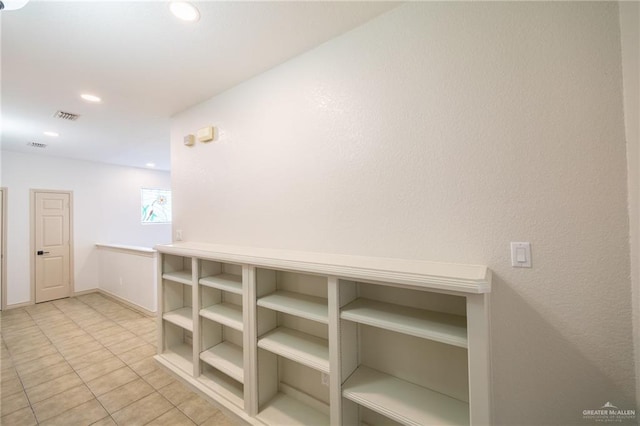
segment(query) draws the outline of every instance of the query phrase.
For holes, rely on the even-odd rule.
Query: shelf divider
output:
[[[209,306],[200,310],[199,314],[203,317],[230,327],[239,331],[243,331],[242,308],[243,307],[233,304],[225,302]]]
[[[187,285],[192,285],[192,275],[191,271],[187,270],[180,271],[168,272],[163,273],[162,278],[168,280],[176,282]]]
[[[273,425],[290,425],[313,426],[324,426],[329,425],[329,416],[306,405],[289,396],[282,393],[279,393],[265,405],[259,413],[257,417],[266,424]]]
[[[239,382],[244,384],[243,351],[241,347],[226,341],[220,343],[213,347],[200,353],[200,359],[215,368],[228,375]]]
[[[428,425],[469,425],[469,404],[437,392],[405,381],[384,373],[360,365],[344,384],[342,393],[344,397],[402,424],[415,426]]]
[[[278,327],[258,339],[258,347],[302,364],[328,374],[329,372],[329,359],[328,344],[327,340],[320,338],[295,330],[283,327]]]
[[[194,374],[193,373],[192,352],[192,347],[187,344],[183,344],[179,345],[175,345],[167,348],[160,356],[172,364],[176,366],[190,375]]]
[[[327,299],[286,291],[279,290],[262,297],[257,300],[257,305],[263,307],[315,321],[328,324],[328,316]]]
[[[164,313],[163,315],[163,319],[187,330],[193,331],[192,307],[183,307],[178,309]]]
[[[342,310],[340,316],[343,319],[352,321],[397,332],[465,348],[468,348],[467,337],[466,317],[462,316],[419,309],[366,299],[359,298],[345,306]]]
[[[242,276],[238,275],[231,274],[225,273],[221,273],[221,274],[204,277],[199,279],[199,284],[236,294],[242,295]]]

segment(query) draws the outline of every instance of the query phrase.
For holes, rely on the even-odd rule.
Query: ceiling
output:
[[[1,39],[1,65],[2,149],[42,154],[137,167],[155,162],[155,169],[170,170],[169,121],[172,115],[213,96],[357,26],[398,5],[394,2],[249,2],[217,1],[193,2],[200,11],[201,18],[196,24],[179,21],[169,12],[168,1],[43,1],[31,0],[23,9],[0,11]],[[76,121],[66,121],[52,116],[58,110],[81,115]],[[102,103],[92,104],[80,99],[80,93],[91,93],[102,97]],[[46,149],[26,146],[31,142],[46,144]],[[57,131],[58,137],[44,136],[43,131]]]

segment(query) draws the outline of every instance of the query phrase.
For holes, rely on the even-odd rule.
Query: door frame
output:
[[[60,193],[69,195],[69,215],[70,227],[69,232],[70,244],[69,272],[70,286],[69,297],[75,296],[74,271],[74,239],[73,226],[74,222],[73,215],[73,191],[67,190],[31,189],[30,189],[30,279],[31,283],[30,288],[30,303],[35,305],[35,295],[36,263],[35,254],[36,250],[35,235],[36,204],[35,199],[36,193]]]
[[[0,260],[1,264],[0,285],[0,310],[4,311],[6,310],[7,280],[7,229],[8,231],[7,222],[8,224],[7,217],[8,208],[7,203],[8,195],[8,191],[7,187],[0,187],[0,195],[2,198],[2,221],[0,222],[0,226],[2,229],[0,243],[2,256]]]

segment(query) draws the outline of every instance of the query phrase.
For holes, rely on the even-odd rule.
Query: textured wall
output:
[[[640,2],[620,2],[619,7],[624,95],[625,129],[626,130],[629,191],[629,208],[631,239],[631,271],[634,312],[636,372],[636,393],[637,405],[640,412]]]
[[[98,288],[98,252],[95,246],[97,242],[146,246],[170,241],[170,225],[141,225],[140,220],[140,187],[168,187],[170,183],[170,173],[115,166],[75,160],[5,151],[2,156],[2,186],[8,187],[7,278],[7,304],[11,305],[30,301],[30,218],[29,189],[73,190],[74,275],[76,292]]]
[[[632,408],[634,392],[625,145],[618,12],[616,3],[410,3],[176,116],[172,125],[172,167],[175,213],[174,229],[182,229],[186,240],[340,253],[485,264],[495,272],[492,311],[493,386],[496,424],[582,424],[582,410],[599,408],[608,400],[620,407]],[[533,248],[533,269],[510,268],[509,241],[531,241]],[[181,137],[211,123],[220,131],[217,142],[184,148]]]

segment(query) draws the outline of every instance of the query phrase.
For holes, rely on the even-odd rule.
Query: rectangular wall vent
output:
[[[47,146],[47,145],[43,143],[34,142],[31,142],[27,143],[27,147],[28,146],[36,148],[46,148]]]
[[[77,114],[61,111],[56,111],[52,117],[57,118],[65,120],[73,121],[77,120],[80,116]]]

